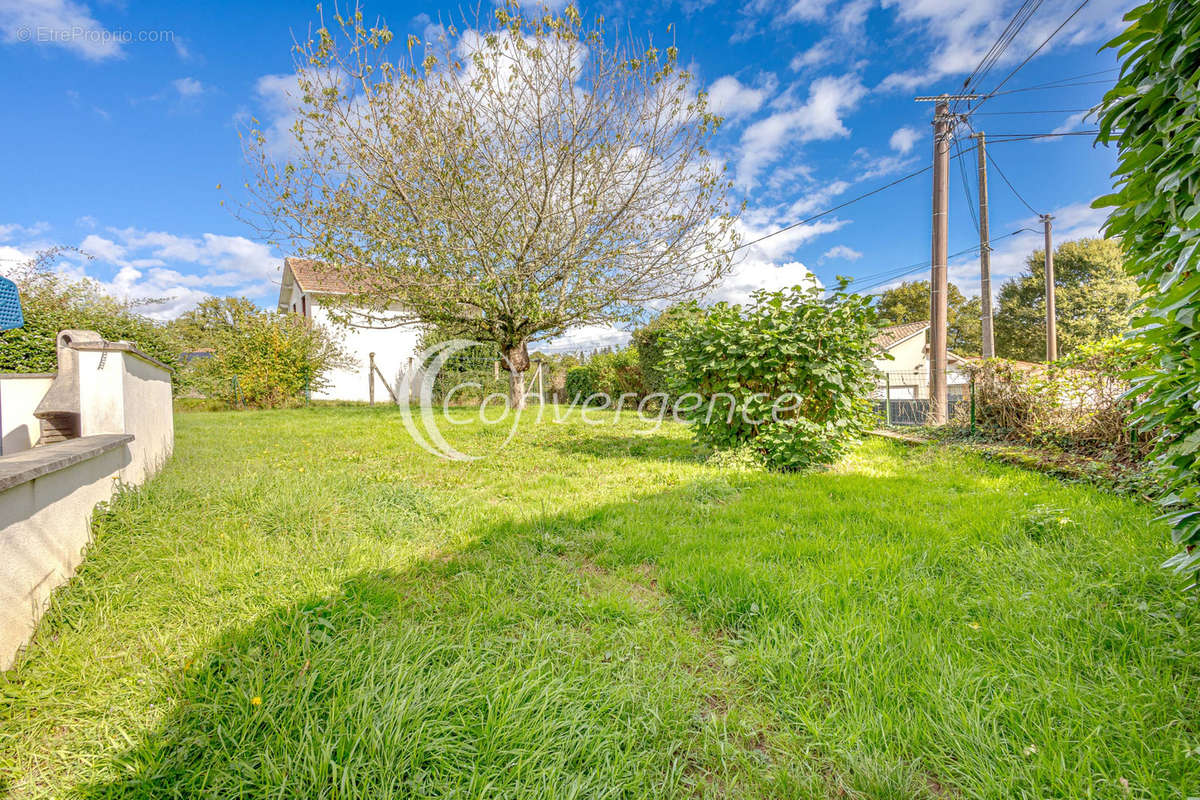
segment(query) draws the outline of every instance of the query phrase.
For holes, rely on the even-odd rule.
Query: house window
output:
[[[301,311],[302,315],[306,317],[308,316],[307,311],[306,300],[306,296],[302,295],[301,300]]]

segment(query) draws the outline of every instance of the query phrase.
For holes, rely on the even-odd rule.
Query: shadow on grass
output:
[[[89,798],[180,797],[557,797],[704,796],[715,786],[708,776],[740,767],[727,751],[715,758],[703,752],[706,686],[696,672],[713,646],[685,619],[673,613],[651,579],[625,580],[591,562],[597,526],[595,514],[545,517],[493,527],[468,549],[420,563],[407,570],[357,573],[333,593],[272,611],[247,627],[231,631],[185,669],[163,701],[171,709],[164,722],[112,765],[121,778],[76,787],[75,794]]]
[[[819,529],[841,506],[855,510],[846,550],[870,546],[891,505],[879,499],[918,496],[923,478],[824,474],[808,480],[809,499],[822,498],[824,511],[778,504],[777,487],[805,491],[805,482],[783,483],[778,475],[715,476],[671,490],[572,514],[542,516],[490,526],[469,548],[399,570],[356,573],[331,594],[275,610],[248,626],[230,631],[185,669],[163,701],[171,710],[164,721],[112,765],[121,778],[76,787],[76,794],[90,798],[179,797],[521,797],[822,796],[833,786],[862,787],[873,775],[855,777],[779,723],[771,712],[722,699],[740,679],[718,650],[737,646],[728,632],[765,622],[761,609],[770,609],[790,626],[793,606],[805,602],[781,576],[781,557],[805,570],[801,552],[770,552],[779,530]],[[907,755],[875,752],[889,778],[878,796],[920,796]],[[660,437],[660,457],[686,450],[688,442]],[[613,436],[596,447],[607,458],[614,447]],[[983,488],[980,476],[961,480],[962,487]],[[751,721],[728,724],[730,712]],[[922,544],[920,559],[935,559]]]
[[[538,443],[539,445],[564,454],[577,456],[581,455],[599,459],[630,459],[684,462],[697,460],[696,449],[690,438],[674,437],[651,432],[648,427],[647,433],[630,433],[625,429],[606,429],[601,425],[586,428],[577,436],[564,437]]]

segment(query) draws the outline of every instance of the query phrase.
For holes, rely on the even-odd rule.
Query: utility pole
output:
[[[970,135],[977,143],[978,183],[978,197],[980,217],[980,270],[981,282],[980,286],[981,310],[982,357],[986,359],[995,357],[993,328],[992,293],[990,283],[990,238],[988,204],[986,140],[983,131]]]
[[[931,325],[929,365],[930,397],[929,423],[941,426],[947,422],[947,387],[946,376],[947,354],[947,317],[948,195],[949,147],[954,127],[960,116],[949,112],[949,100],[975,99],[977,95],[943,95],[914,98],[918,102],[935,102],[933,125],[934,137],[931,268]]]
[[[1055,279],[1053,258],[1051,214],[1042,214],[1041,219],[1044,226],[1044,240],[1045,254],[1044,265],[1045,280],[1046,342],[1046,362],[1052,362],[1058,358],[1057,348],[1055,292]]]

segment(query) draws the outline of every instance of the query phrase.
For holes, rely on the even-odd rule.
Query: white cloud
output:
[[[6,224],[0,224],[0,242],[5,242],[20,237],[29,238],[39,236],[50,229],[50,224],[40,221],[29,225],[23,225],[14,223]]]
[[[920,132],[913,128],[905,126],[894,131],[889,140],[890,147],[902,154],[908,154],[912,150],[916,143],[921,137]]]
[[[926,67],[896,72],[887,76],[876,88],[881,91],[924,89],[929,92],[937,89],[936,83],[947,76],[967,74],[974,69],[1012,17],[1015,3],[990,0],[882,0],[883,8],[894,10],[897,22],[908,27],[909,36],[921,36],[928,40],[920,49],[932,55]],[[995,69],[980,88],[986,90],[1007,73],[1006,65],[1014,65],[1034,51],[1078,5],[1077,0],[1047,0],[1001,56]],[[1038,55],[1043,55],[1057,47],[1072,46],[1109,38],[1122,28],[1121,18],[1127,5],[1123,0],[1092,0]]]
[[[297,76],[293,74],[266,74],[257,79],[255,86],[255,93],[265,112],[257,116],[263,121],[263,134],[266,140],[266,152],[273,158],[281,159],[293,154],[298,150],[298,144],[292,128],[296,121],[301,94],[298,88]]]
[[[842,122],[842,114],[856,107],[865,90],[856,75],[844,75],[839,77],[823,77],[810,84],[808,99],[802,104],[781,110],[747,127],[742,136],[740,144],[740,157],[737,167],[737,180],[748,189],[756,185],[759,172],[778,158],[787,145],[848,135],[849,131]]]
[[[1038,218],[1031,216],[1016,221],[1016,227],[1033,229],[997,243],[991,254],[990,270],[993,293],[997,295],[1004,280],[1020,274],[1024,270],[1026,258],[1034,251],[1043,248],[1042,224]],[[1102,209],[1092,209],[1088,203],[1075,203],[1053,210],[1052,232],[1055,247],[1067,241],[1091,237],[1103,237],[1101,227],[1109,213]],[[978,254],[951,260],[948,269],[949,279],[961,288],[966,296],[978,296],[980,283]]]
[[[778,264],[751,256],[738,263],[732,273],[715,289],[705,297],[705,302],[713,302],[724,301],[734,303],[746,303],[755,290],[775,290],[796,286],[820,286],[820,281],[802,262],[794,261]]]
[[[843,180],[836,180],[825,184],[814,190],[807,192],[791,203],[788,208],[785,216],[792,219],[798,219],[825,208],[837,197],[850,188],[852,184]]]
[[[549,354],[581,352],[587,353],[602,348],[611,347],[623,347],[630,341],[630,332],[606,325],[589,325],[569,329],[562,335],[548,342],[529,346],[531,350],[535,349]]]
[[[1072,114],[1066,118],[1057,126],[1053,129],[1052,133],[1057,134],[1065,133],[1079,129],[1084,120],[1090,113],[1085,111]],[[1035,141],[1050,142],[1055,140],[1049,138]]]
[[[769,77],[765,85],[758,88],[751,87],[741,83],[738,78],[728,74],[713,82],[708,89],[710,110],[714,113],[728,117],[736,117],[757,111],[773,89],[773,76]]]
[[[87,6],[70,0],[4,0],[0,5],[0,30],[6,43],[19,43],[50,44],[66,48],[91,61],[123,56],[120,41],[95,19]]]
[[[789,68],[794,71],[799,71],[807,67],[813,67],[822,65],[832,61],[835,57],[836,53],[834,45],[830,40],[826,39],[818,42],[807,49],[796,54],[789,63]]]
[[[197,79],[190,77],[183,77],[173,81],[172,84],[181,98],[197,97],[206,91],[206,87]]]
[[[809,21],[813,22],[825,19],[830,0],[794,0],[783,15],[783,19],[787,21]]]
[[[105,235],[90,232],[78,245],[82,254],[65,251],[54,263],[53,269],[70,278],[88,278],[96,281],[104,291],[118,297],[150,302],[141,308],[142,312],[155,319],[172,318],[194,306],[199,301],[214,294],[240,294],[262,299],[273,305],[281,260],[273,255],[267,246],[242,237],[208,233],[197,236],[182,236],[165,232],[108,228]],[[47,248],[47,243],[34,238],[48,227],[41,223],[33,226],[0,224],[0,235],[24,237],[18,244],[0,246],[0,271],[9,271],[31,260],[37,252]]]
[[[833,259],[851,261],[855,261],[861,258],[863,254],[846,245],[836,245],[826,251],[821,257],[821,261]]]
[[[88,234],[78,247],[86,254],[102,261],[118,265],[126,265],[125,257],[126,249],[112,240],[93,234]]]

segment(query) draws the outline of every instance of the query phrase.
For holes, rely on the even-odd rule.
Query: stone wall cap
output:
[[[166,364],[140,350],[132,342],[122,341],[102,341],[73,342],[68,346],[77,351],[107,352],[126,352],[146,362],[159,367],[170,372],[171,368]]]
[[[6,456],[0,456],[0,491],[4,491],[89,459],[132,442],[135,438],[131,433],[116,434],[101,434],[75,438],[52,444],[33,448]]]

